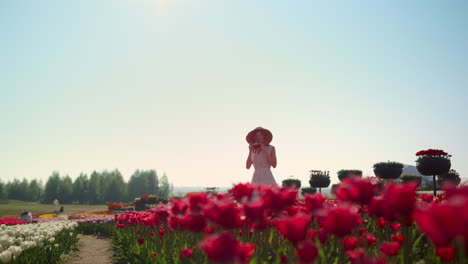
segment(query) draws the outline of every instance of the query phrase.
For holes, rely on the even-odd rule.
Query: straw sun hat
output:
[[[268,130],[264,128],[260,127],[258,127],[248,133],[246,137],[247,142],[250,144],[252,144],[256,142],[256,133],[259,131],[261,131],[265,140],[265,142],[267,145],[271,142],[273,137],[272,133]]]

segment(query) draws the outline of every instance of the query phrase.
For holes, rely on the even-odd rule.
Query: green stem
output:
[[[411,254],[413,241],[411,233],[410,227],[403,225],[403,234],[404,238],[403,247],[403,262],[404,264],[408,264],[412,263],[410,257],[411,259]]]
[[[465,259],[464,245],[464,241],[462,240],[460,240],[456,245],[457,252],[457,256],[458,260],[457,263],[464,264],[462,263],[467,263],[467,261]]]

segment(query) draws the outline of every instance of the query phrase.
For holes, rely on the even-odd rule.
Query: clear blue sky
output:
[[[0,176],[2,181],[25,177],[45,180],[55,169],[74,178],[81,172],[118,168],[126,178],[136,169],[156,169],[159,174],[166,172],[171,182],[178,186],[228,186],[232,183],[250,181],[253,171],[244,169],[247,154],[246,133],[257,126],[267,127],[274,133],[273,145],[277,148],[278,167],[272,171],[278,182],[292,174],[306,183],[309,169],[331,170],[333,177],[338,169],[362,169],[366,175],[372,175],[372,163],[391,160],[413,165],[418,149],[441,148],[453,155],[452,166],[466,178],[468,173],[467,114],[468,88],[468,1],[417,0],[413,1],[299,1],[143,0],[19,1],[0,1]]]

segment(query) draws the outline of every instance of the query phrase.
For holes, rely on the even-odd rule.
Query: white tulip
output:
[[[0,254],[0,261],[4,262],[2,263],[6,263],[10,262],[12,255],[12,254],[9,250],[5,251],[1,253]]]
[[[21,247],[15,246],[11,246],[8,250],[16,257],[17,257],[21,254],[22,250]]]

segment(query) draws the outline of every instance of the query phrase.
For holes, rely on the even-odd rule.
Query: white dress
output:
[[[274,147],[270,145],[265,147],[265,150],[257,153],[252,152],[251,156],[251,160],[255,170],[252,179],[251,183],[255,185],[268,185],[277,184],[275,180],[271,171],[271,166],[268,162],[267,155],[270,155]]]

